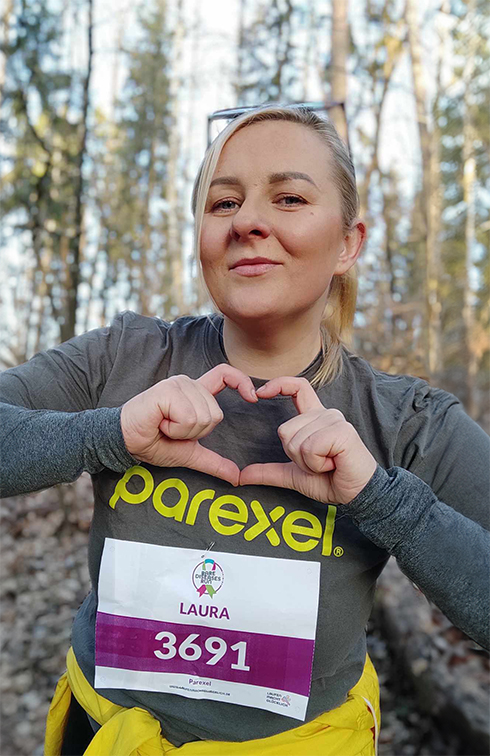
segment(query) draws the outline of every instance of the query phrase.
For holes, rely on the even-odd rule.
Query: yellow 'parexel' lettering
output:
[[[194,525],[196,520],[197,514],[200,506],[202,502],[208,500],[212,500],[215,495],[215,491],[211,489],[207,489],[199,492],[195,494],[191,501],[186,519],[186,524],[190,525]]]
[[[240,532],[244,527],[248,520],[248,512],[246,504],[240,497],[233,495],[224,495],[217,498],[212,504],[209,510],[209,520],[211,525],[215,531],[223,535],[234,535]],[[242,524],[226,525],[220,520],[229,520]],[[229,509],[223,509],[224,505],[231,505],[236,508],[236,512]]]
[[[249,541],[253,540],[271,525],[270,521],[262,507],[260,502],[253,500],[251,503],[251,507],[257,521],[252,527],[248,528],[244,535],[245,540]]]
[[[285,513],[285,508],[281,506],[277,506],[270,511],[269,515],[271,522],[275,522],[281,518]],[[276,546],[280,544],[280,539],[275,529],[271,527],[265,534],[268,539],[273,546]]]
[[[140,504],[152,497],[153,508],[163,516],[184,523],[194,527],[202,502],[211,501],[207,514],[210,525],[218,533],[225,536],[233,536],[243,531],[243,536],[246,541],[253,541],[263,533],[273,547],[280,545],[281,539],[274,525],[285,515],[285,507],[277,505],[267,514],[259,501],[253,499],[249,505],[240,497],[229,494],[220,496],[214,500],[217,491],[210,489],[198,491],[192,498],[186,513],[190,495],[188,486],[179,478],[170,478],[160,482],[156,488],[152,474],[145,467],[137,465],[127,470],[124,475],[117,483],[108,504],[114,509],[120,499],[129,504]],[[289,513],[280,524],[280,531],[285,544],[294,551],[305,552],[315,549],[321,540],[323,556],[331,556],[333,549],[333,540],[337,507],[329,504],[326,513],[326,520],[322,539],[322,521],[309,511],[297,510]],[[143,482],[143,490],[138,493],[133,493],[128,490],[128,481],[139,477]],[[180,496],[175,504],[164,503],[163,494],[171,489],[175,489]],[[244,530],[249,520],[250,508],[255,518],[256,522]],[[306,540],[299,540],[296,536],[307,536]]]
[[[187,504],[189,499],[189,489],[183,481],[177,478],[172,478],[161,482],[154,491],[153,498],[153,506],[159,513],[165,517],[174,519],[180,522],[182,522]],[[163,503],[162,498],[162,494],[170,488],[174,488],[180,493],[179,501],[175,504],[170,506]]]
[[[133,466],[127,470],[122,478],[118,482],[109,503],[109,505],[114,509],[119,499],[131,504],[137,504],[141,503],[149,498],[154,488],[154,481],[150,472],[145,468],[141,466]],[[127,483],[135,476],[141,477],[144,482],[144,489],[139,493],[132,493],[127,490]]]
[[[333,536],[335,527],[335,520],[337,511],[337,507],[333,505],[328,505],[325,527],[323,538],[322,551],[322,556],[330,556],[332,553]]]
[[[275,507],[268,517],[259,501],[253,500],[250,505],[257,521],[253,526],[245,531],[244,536],[245,540],[249,541],[253,540],[265,531],[265,534],[272,546],[278,546],[280,543],[280,539],[276,531],[272,526],[272,522],[276,522],[285,512],[284,508],[280,506]]]
[[[310,551],[317,546],[322,534],[322,525],[319,519],[311,513],[305,511],[297,510],[288,514],[283,521],[282,526],[282,533],[284,540],[289,547],[297,551],[302,552]],[[299,541],[293,536],[298,535],[311,536],[306,541]],[[296,524],[298,520],[308,521],[311,524],[308,526]]]

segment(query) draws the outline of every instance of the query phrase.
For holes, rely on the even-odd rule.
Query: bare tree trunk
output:
[[[10,25],[10,17],[13,11],[13,0],[7,0],[6,6],[0,21],[0,27],[1,35],[0,40],[2,44],[7,45],[8,41]],[[6,56],[3,52],[0,56],[0,106],[2,102],[2,95],[5,81],[6,61]]]
[[[333,101],[345,103],[347,98],[347,64],[349,45],[349,31],[347,15],[348,7],[348,0],[333,0],[332,9],[332,43],[331,66],[331,97]],[[348,141],[347,123],[342,108],[332,108],[331,117],[339,134],[344,141]]]
[[[201,32],[202,22],[201,0],[193,0],[191,16],[194,20],[191,33],[190,78],[187,124],[185,138],[185,157],[183,173],[186,184],[192,186],[193,176],[189,169],[198,158],[196,154],[196,133],[197,123],[194,115],[200,86],[200,78],[198,74],[200,70],[202,54],[202,36]],[[199,262],[193,259],[192,264],[189,296],[194,311],[200,311],[209,300],[208,296],[201,283],[199,272]]]
[[[107,229],[105,229],[105,239],[102,246],[105,251],[105,274],[102,288],[99,294],[101,301],[100,323],[101,327],[105,326],[109,320],[110,316],[108,310],[109,300],[112,305],[112,291],[117,281],[118,276],[116,268],[111,258]],[[127,270],[129,282],[132,282],[132,269],[128,268]]]
[[[439,283],[441,272],[440,248],[441,204],[439,180],[439,161],[438,150],[439,146],[435,125],[431,130],[428,121],[427,97],[424,78],[426,74],[423,67],[417,15],[417,8],[415,0],[407,0],[406,13],[418,127],[421,148],[422,174],[421,210],[424,224],[426,259],[425,264],[425,287],[428,367],[430,379],[437,380],[442,371],[441,306],[439,288]]]
[[[90,317],[92,305],[94,298],[94,281],[98,259],[103,248],[102,241],[103,231],[99,226],[99,236],[97,246],[93,258],[90,262],[90,272],[86,281],[88,289],[88,298],[86,303],[85,314],[83,325],[83,332],[89,331],[90,325]]]
[[[478,355],[475,346],[475,319],[473,293],[471,284],[472,254],[475,243],[475,197],[476,163],[474,152],[474,128],[471,115],[470,84],[474,73],[477,42],[477,33],[469,33],[467,57],[463,75],[464,91],[463,138],[463,188],[466,211],[465,228],[465,264],[463,317],[465,334],[465,344],[467,353],[466,386],[467,391],[466,408],[470,416],[476,420],[478,410],[476,396],[476,379],[478,367]],[[470,29],[474,28],[472,22],[476,8],[476,0],[469,0],[468,5],[467,19]]]
[[[25,275],[26,296],[26,300],[23,307],[16,311],[20,320],[23,314],[24,328],[22,353],[22,362],[26,361],[32,353],[30,350],[32,331],[32,318],[34,310],[34,305],[37,291],[36,272],[30,265]]]
[[[123,37],[125,22],[127,14],[127,9],[121,8],[119,16],[117,29],[116,46],[114,53],[111,77],[111,121],[115,124],[116,116],[116,109],[119,86],[119,72]]]
[[[46,235],[45,229],[47,196],[49,189],[48,184],[52,168],[52,154],[41,140],[43,148],[47,153],[48,157],[44,172],[37,182],[35,191],[36,199],[31,209],[31,218],[32,248],[37,268],[42,271],[47,294],[50,301],[52,316],[60,330],[60,340],[62,340],[62,310],[56,300],[54,289],[53,278],[58,278],[59,284],[61,284],[59,273],[54,270],[53,261],[53,249],[48,247],[46,240],[51,239],[51,245],[58,237]],[[32,133],[36,134],[34,127],[30,125]],[[52,274],[48,284],[47,274]]]
[[[272,87],[275,87],[275,92],[274,99],[281,101],[284,96],[284,72],[286,67],[290,61],[292,49],[292,18],[294,11],[292,0],[285,0],[286,9],[284,13],[278,12],[277,33],[277,42],[275,54],[277,65],[275,72],[270,82]]]
[[[149,258],[152,248],[151,233],[150,210],[150,205],[154,190],[155,184],[155,139],[153,134],[152,136],[149,151],[148,179],[145,204],[143,208],[143,214],[142,223],[143,227],[142,242],[140,247],[139,276],[139,310],[142,315],[149,316],[153,315],[151,303],[153,288],[149,274]]]
[[[46,244],[42,247],[38,246],[41,244],[41,238],[38,233],[34,238],[34,250],[36,258],[39,262],[39,266],[43,271],[43,275],[50,304],[52,316],[59,328],[60,334],[60,340],[62,340],[61,324],[62,320],[62,311],[59,299],[57,300],[55,289],[56,289],[56,282],[61,290],[61,282],[59,272],[55,270],[54,262],[55,254],[53,247],[49,248]],[[52,242],[58,241],[58,247],[62,243],[55,237],[51,237]],[[51,274],[50,278],[48,284],[48,274]],[[55,258],[58,259],[58,251]]]
[[[307,42],[304,46],[303,59],[302,82],[302,99],[305,103],[310,100],[310,87],[311,75],[312,59],[315,60],[317,53],[317,37],[316,28],[318,23],[314,0],[308,0],[307,11],[308,16],[307,27]]]
[[[244,33],[245,29],[244,24],[246,0],[239,0],[238,36],[237,42],[236,74],[234,87],[236,104],[240,104],[242,89],[244,84],[243,79],[244,57],[245,53],[244,48]]]
[[[387,58],[383,70],[383,87],[378,102],[376,102],[377,76],[373,72],[372,87],[376,123],[372,149],[371,158],[362,182],[359,187],[360,207],[360,213],[362,217],[368,217],[369,205],[368,201],[372,175],[379,169],[378,156],[379,143],[381,130],[383,107],[390,84],[392,76],[403,50],[403,40],[399,39],[389,38],[386,42],[385,46],[387,53]]]
[[[45,304],[45,299],[47,295],[47,288],[44,273],[38,264],[35,275],[39,270],[42,275],[42,279],[39,285],[38,292],[39,305],[37,313],[37,318],[34,347],[34,354],[40,351],[41,347],[43,331]]]
[[[88,125],[89,92],[92,69],[93,49],[93,0],[88,0],[88,51],[87,72],[84,80],[80,146],[77,158],[77,180],[75,218],[75,232],[70,244],[70,257],[68,264],[66,311],[65,319],[61,329],[62,340],[64,341],[74,336],[78,303],[78,288],[80,280],[81,244],[83,217],[83,190],[84,186],[83,173],[83,168],[86,152]]]
[[[176,25],[173,37],[172,57],[173,62],[172,78],[170,84],[170,119],[169,148],[167,166],[168,175],[166,185],[167,215],[167,259],[169,260],[172,273],[172,304],[176,307],[179,315],[184,312],[184,278],[183,274],[181,212],[179,186],[178,188],[180,149],[181,143],[179,126],[180,118],[180,91],[182,83],[181,69],[182,65],[182,54],[185,31],[182,0],[178,0]]]

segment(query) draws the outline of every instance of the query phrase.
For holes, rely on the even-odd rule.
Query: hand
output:
[[[353,500],[368,482],[374,473],[377,465],[376,461],[364,444],[353,426],[346,421],[342,413],[335,409],[325,409],[307,380],[303,378],[282,377],[273,379],[257,390],[257,396],[262,399],[271,398],[279,394],[292,397],[299,414],[281,425],[277,430],[285,451],[292,462],[285,463],[252,464],[241,470],[240,485],[268,485],[293,489],[310,498],[325,503],[346,504]]]
[[[207,435],[223,420],[223,414],[214,396],[227,386],[237,390],[245,401],[256,403],[257,399],[251,379],[240,371],[226,364],[220,364],[195,381],[182,374],[162,381],[123,404],[121,415],[121,427],[126,446],[131,455],[139,460],[163,467],[188,467],[224,479],[236,486],[239,481],[240,471],[235,463],[200,445],[197,440]]]

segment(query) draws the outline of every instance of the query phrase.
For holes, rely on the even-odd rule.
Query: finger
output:
[[[251,402],[256,402],[257,398],[254,386],[250,378],[239,370],[227,364],[221,364],[212,369],[196,380],[203,386],[214,396],[227,387],[237,390],[244,400]]]
[[[329,410],[323,410],[319,412],[310,412],[291,419],[278,428],[278,434],[288,457],[293,461],[304,471],[308,473],[314,472],[319,473],[333,470],[335,465],[326,461],[325,455],[316,452],[320,447],[324,450],[323,438],[327,436],[333,439],[338,432],[339,418],[335,415],[330,419],[334,422],[328,423]]]
[[[168,404],[167,413],[169,417],[165,417],[160,424],[160,429],[169,439],[196,439],[206,434],[206,431],[212,420],[208,405],[204,398],[196,388],[193,382],[189,380],[184,387],[177,385]]]
[[[307,429],[314,430],[326,427],[331,423],[327,414],[327,410],[323,409],[321,410],[313,410],[306,413],[297,415],[281,424],[278,428],[277,431],[283,445],[289,444],[294,440],[295,445],[299,445],[303,439],[307,437],[308,433]]]
[[[291,461],[295,463],[300,469],[307,473],[311,473],[311,472],[303,458],[301,447],[301,439],[308,438],[310,425],[309,422],[305,428],[301,428],[301,432],[293,433],[290,437],[285,435],[284,427],[280,427],[278,430],[278,434],[281,440],[284,451]],[[297,416],[301,418],[305,416]]]
[[[340,455],[347,450],[348,442],[348,436],[343,428],[339,433],[339,428],[321,428],[311,433],[301,444],[301,455],[305,466],[312,472],[319,474],[333,470],[337,467],[336,460]]]
[[[345,418],[341,412],[335,409],[326,409],[323,405],[321,409],[316,408],[305,413],[296,415],[283,423],[278,427],[278,434],[283,442],[291,439],[298,432],[310,425],[316,429],[322,428],[328,428],[343,422],[345,422]]]
[[[212,416],[206,396],[206,392],[200,387],[198,385],[196,381],[190,379],[178,387],[181,395],[190,401],[196,413],[196,420],[195,425],[203,428],[211,424],[213,420]]]
[[[303,413],[316,409],[323,408],[323,406],[314,390],[310,384],[305,378],[291,377],[286,376],[273,379],[269,381],[257,390],[257,396],[262,399],[272,398],[278,395],[291,396],[298,412]]]
[[[196,381],[195,380],[194,385],[199,392],[206,403],[209,413],[211,419],[210,420],[214,427],[222,421],[224,417],[223,412],[214,396],[201,384]]]
[[[312,472],[320,475],[326,472],[330,472],[336,469],[335,459],[326,452],[323,442],[323,438],[322,431],[318,431],[307,438],[301,446],[301,457],[304,467],[302,468],[308,472]]]
[[[171,383],[169,380],[168,391],[159,403],[163,416],[163,418],[159,426],[164,435],[170,438],[186,438],[191,429],[195,426],[197,419],[197,412],[192,402],[186,394],[182,392],[177,382]]]
[[[291,461],[300,467],[304,472],[308,473],[312,472],[303,457],[302,450],[302,445],[306,439],[308,439],[312,432],[312,423],[306,420],[306,423],[293,433],[290,428],[288,428],[286,423],[278,428],[278,434],[281,440],[285,452]],[[299,415],[298,418],[304,418],[304,415]]]

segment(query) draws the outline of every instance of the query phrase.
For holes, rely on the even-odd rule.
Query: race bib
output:
[[[106,688],[163,692],[194,698],[202,698],[263,709],[304,721],[310,690],[319,597],[320,564],[316,562],[262,557],[168,547],[106,538],[100,569],[98,608],[96,626],[96,659],[95,688]]]

